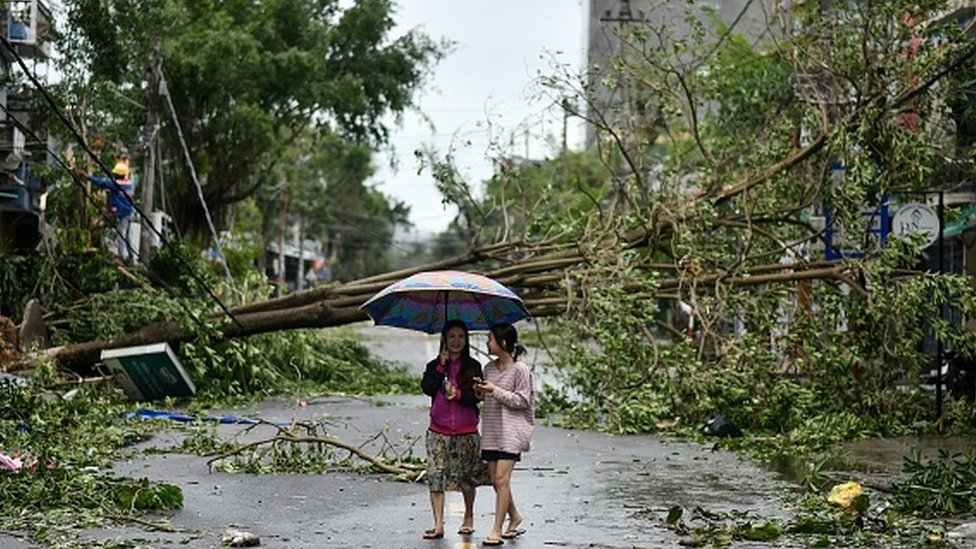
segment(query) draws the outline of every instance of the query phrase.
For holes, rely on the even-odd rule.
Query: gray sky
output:
[[[583,18],[586,0],[398,0],[397,25],[403,29],[419,28],[435,39],[446,38],[455,42],[455,50],[436,67],[428,88],[419,96],[418,104],[434,125],[434,130],[417,115],[407,114],[402,128],[395,130],[392,138],[399,164],[397,171],[389,169],[389,155],[383,154],[377,157],[378,174],[372,180],[386,194],[402,200],[411,206],[411,217],[416,227],[414,236],[445,229],[456,212],[441,205],[440,196],[428,171],[417,176],[418,163],[412,152],[426,145],[432,146],[443,155],[454,142],[458,167],[475,187],[491,174],[491,158],[501,153],[544,158],[558,145],[562,130],[562,114],[549,106],[549,99],[532,99],[537,89],[534,84],[540,74],[550,74],[553,61],[566,64],[577,70],[583,58],[584,39]],[[570,122],[569,143],[572,149],[580,140],[580,127]],[[492,139],[505,145],[500,150],[489,146]]]

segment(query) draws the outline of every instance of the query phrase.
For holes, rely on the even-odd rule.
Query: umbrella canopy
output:
[[[459,271],[432,271],[418,273],[384,288],[360,307],[366,311],[377,325],[385,325],[417,330],[432,334],[441,332],[446,320],[461,319],[470,330],[487,330],[493,325],[501,323],[513,323],[529,316],[520,298],[505,286],[485,276]]]

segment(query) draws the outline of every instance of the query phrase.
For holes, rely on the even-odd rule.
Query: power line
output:
[[[94,206],[103,220],[107,220],[107,214],[102,206],[80,180],[74,177],[74,171],[57,152],[45,146],[46,151],[58,164],[68,172],[71,181],[76,184],[90,204]],[[40,142],[39,136],[31,129],[22,123],[15,117],[11,113],[4,104],[0,104],[0,109],[2,109],[9,119],[13,121],[16,126],[36,141]],[[201,328],[206,328],[205,324],[196,315],[180,298],[175,300]],[[122,235],[121,231],[115,223],[109,223],[113,229],[125,243],[131,253],[137,256],[137,251],[133,248],[126,235]],[[152,270],[147,267],[147,270]]]
[[[94,163],[107,175],[117,191],[125,198],[144,222],[143,226],[151,229],[159,239],[185,267],[190,275],[207,294],[243,332],[244,328],[227,307],[186,260],[154,225],[149,217],[134,203],[132,199],[115,181],[108,169],[87,145],[81,135],[59,107],[45,87],[28,68],[26,63],[6,37],[0,35],[0,41],[13,57],[37,90],[45,99],[49,106]],[[131,252],[132,248],[127,238],[123,238]]]
[[[177,134],[182,147],[192,180],[194,184],[210,230],[214,241],[214,245],[223,266],[228,282],[233,290],[236,292],[236,287],[224,253],[207,204],[200,184],[197,175],[196,170],[186,143],[172,100],[165,77],[160,69],[161,86],[165,89],[164,93]]]
[[[385,239],[385,236],[365,228],[361,226],[339,218],[334,214],[330,212],[326,212],[327,216],[332,218],[340,224],[337,226],[346,226],[378,239]],[[393,242],[391,237],[390,241],[390,245],[406,253],[412,253],[412,250],[408,250],[397,245]]]

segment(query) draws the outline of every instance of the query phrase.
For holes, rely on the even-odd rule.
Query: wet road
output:
[[[541,426],[536,429],[533,452],[527,453],[513,475],[513,490],[527,533],[506,547],[597,547],[620,548],[675,546],[679,537],[663,525],[668,508],[677,504],[689,510],[698,505],[710,511],[751,511],[768,518],[779,517],[785,507],[779,499],[790,488],[764,470],[708,445],[670,441],[654,436],[616,436]],[[432,523],[426,485],[392,481],[386,476],[354,473],[249,475],[209,472],[204,458],[192,455],[140,453],[114,467],[117,474],[175,483],[183,489],[186,505],[180,512],[166,513],[178,533],[148,532],[136,528],[114,527],[88,531],[86,537],[97,539],[140,539],[149,546],[220,547],[220,535],[228,528],[238,528],[259,535],[263,547],[312,548],[324,547],[445,548],[478,547],[491,528],[494,499],[490,486],[478,489],[474,537],[456,535],[463,509],[460,494],[448,494],[447,536],[438,541],[421,540],[421,535]],[[290,399],[272,400],[231,413],[258,417],[274,422],[296,419],[330,420],[330,435],[363,444],[383,429],[391,441],[422,436],[426,428],[428,400],[422,395],[364,399],[339,396],[315,398],[300,406]],[[370,346],[379,356],[415,365],[417,373],[436,350],[437,339],[400,331],[369,329]],[[143,446],[163,448],[179,444],[182,434],[165,432]],[[239,426],[219,426],[220,435],[232,437],[243,429]],[[270,436],[274,429],[263,426],[248,435],[250,439]],[[412,447],[417,455],[424,453],[422,440]],[[752,546],[746,541],[733,547]]]
[[[672,547],[679,537],[664,527],[661,519],[672,504],[690,509],[697,506],[713,511],[753,511],[769,517],[783,507],[777,498],[788,488],[764,471],[744,463],[731,454],[697,444],[665,441],[653,436],[614,436],[539,426],[533,448],[513,474],[513,491],[525,521],[526,534],[508,547]],[[174,526],[185,530],[176,534],[151,534],[154,545],[169,541],[188,547],[216,547],[223,530],[234,526],[257,534],[265,547],[398,547],[457,548],[480,540],[488,533],[493,511],[493,491],[488,487],[480,488],[476,505],[476,536],[466,539],[454,533],[460,524],[462,508],[460,494],[448,495],[447,537],[436,542],[419,539],[431,523],[426,485],[390,481],[386,476],[343,473],[320,475],[252,475],[209,472],[203,458],[178,454],[140,454],[116,467],[116,473],[172,482],[183,487],[186,508],[170,515]],[[361,443],[383,428],[392,441],[404,435],[421,436],[426,426],[426,400],[423,396],[368,399],[330,397],[313,400],[298,409],[286,401],[269,401],[246,413],[271,421],[330,418],[336,428],[329,434]],[[163,447],[178,443],[181,436],[175,433],[158,437],[148,444]],[[92,531],[92,537],[131,535],[146,538],[146,532]],[[221,432],[231,435],[242,428],[222,425]],[[271,435],[269,428],[252,436]],[[422,452],[422,442],[414,450]]]

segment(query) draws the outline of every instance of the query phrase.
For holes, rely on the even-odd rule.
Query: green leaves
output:
[[[156,510],[177,510],[183,508],[183,496],[181,488],[175,485],[167,483],[152,483],[147,479],[136,480],[122,479],[113,483],[115,499],[122,508],[135,511]]]
[[[767,542],[779,539],[784,533],[784,529],[776,520],[764,520],[749,513],[734,511],[726,513],[717,513],[698,507],[692,510],[687,522],[682,520],[683,510],[680,506],[671,506],[664,521],[668,528],[683,536],[692,536],[679,542],[679,545],[694,546],[724,547],[736,540]]]
[[[683,513],[683,509],[679,506],[673,506],[669,509],[665,520],[667,524],[672,525],[676,524],[681,517]]]
[[[913,455],[904,459],[903,472],[909,476],[905,481],[895,484],[894,507],[902,512],[930,518],[955,517],[976,517],[976,455],[971,449],[963,453],[951,453],[945,450],[940,450],[935,458],[926,459],[916,450]]]
[[[773,541],[779,538],[784,532],[783,528],[776,521],[769,521],[759,524],[748,524],[741,528],[738,535],[743,539],[751,541]]]
[[[389,121],[413,105],[413,96],[446,48],[415,29],[393,38],[393,4],[387,0],[359,0],[354,2],[277,0],[219,2],[214,0],[74,0],[67,2],[69,21],[65,40],[73,51],[88,51],[89,55],[64,58],[64,102],[79,106],[75,116],[88,129],[109,142],[119,142],[134,150],[141,140],[139,130],[146,116],[145,77],[153,56],[153,43],[159,41],[167,92],[176,112],[169,113],[167,100],[160,106],[162,157],[181,161],[164,164],[169,204],[177,205],[171,212],[183,233],[203,242],[209,232],[184,158],[184,147],[170,116],[177,117],[212,216],[219,224],[230,218],[234,204],[251,196],[260,199],[277,217],[281,182],[288,181],[293,189],[316,182],[288,176],[283,156],[303,157],[313,154],[320,143],[296,140],[308,130],[372,148],[387,141]],[[340,172],[340,176],[359,177],[361,172]],[[362,189],[364,176],[354,180]],[[361,225],[371,225],[373,214]],[[128,101],[118,100],[122,92]]]

